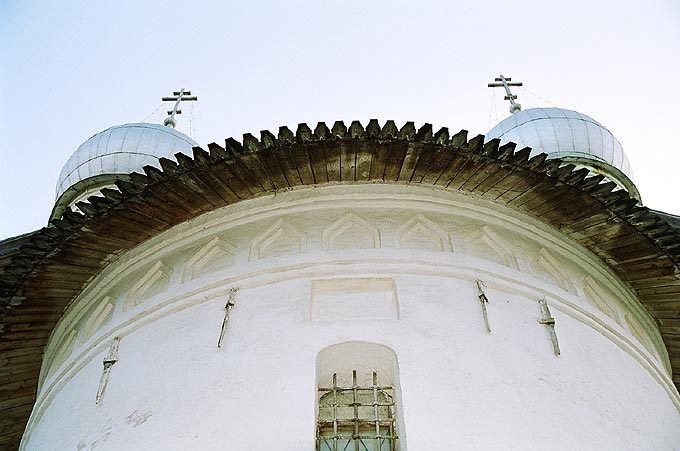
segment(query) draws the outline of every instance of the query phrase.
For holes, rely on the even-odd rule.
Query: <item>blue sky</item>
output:
[[[162,122],[161,97],[184,86],[200,97],[197,103],[185,106],[177,128],[203,145],[250,132],[319,121],[389,119],[469,130],[471,134],[484,133],[509,114],[500,90],[495,93],[485,85],[501,72],[526,84],[516,92],[523,107],[558,106],[583,112],[607,126],[621,142],[633,166],[636,183],[647,206],[680,215],[680,146],[676,139],[680,98],[680,3],[672,1],[509,1],[466,2],[444,1],[297,1],[283,2],[73,1],[65,2],[4,0],[0,5],[0,80],[4,89],[0,120],[0,240],[45,226],[54,201],[54,189],[61,167],[76,148],[92,135],[113,125],[137,121]]]

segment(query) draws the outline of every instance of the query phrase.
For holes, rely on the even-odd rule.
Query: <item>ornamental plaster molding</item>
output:
[[[351,212],[346,214],[332,225],[322,232],[322,246],[325,251],[353,249],[362,249],[381,248],[380,232],[378,227],[354,213]]]
[[[465,237],[469,253],[482,257],[489,257],[489,253],[484,250],[490,250],[492,254],[498,257],[495,261],[501,264],[514,269],[519,269],[515,251],[510,243],[500,237],[492,228],[487,225],[483,225],[474,232]],[[521,247],[521,245],[514,243],[514,246]]]
[[[136,306],[145,301],[145,299],[165,290],[168,286],[173,268],[165,264],[162,260],[158,260],[130,289],[122,309],[126,311]]]
[[[565,290],[574,293],[574,287],[569,273],[554,254],[550,252],[545,248],[541,248],[535,256],[534,260],[533,267],[538,276],[552,281]]]
[[[99,303],[94,306],[85,318],[81,320],[80,335],[80,340],[83,344],[98,331],[106,322],[110,320],[113,315],[115,305],[115,301],[109,296],[105,296]]]
[[[252,241],[250,248],[250,261],[292,254],[298,254],[306,252],[307,244],[307,236],[305,232],[283,219],[278,219],[266,230]]]
[[[603,313],[614,320],[620,325],[623,326],[619,310],[614,304],[606,298],[601,287],[599,285],[591,276],[586,276],[583,280],[583,288],[584,294],[588,300],[598,308]]]
[[[182,276],[183,283],[200,277],[208,273],[213,272],[229,267],[233,265],[237,247],[217,236],[211,240],[195,252],[193,256],[187,260]]]
[[[624,313],[624,318],[630,332],[635,339],[640,343],[651,353],[654,348],[647,337],[647,334],[644,328],[634,316],[629,312]]]
[[[54,353],[49,360],[47,376],[53,374],[55,370],[65,363],[73,351],[76,341],[77,333],[77,329],[71,329],[65,336],[64,338],[55,349]]]
[[[425,249],[434,250],[444,252],[453,252],[453,248],[451,244],[451,240],[447,232],[438,224],[419,213],[398,227],[395,232],[396,244],[396,248]]]

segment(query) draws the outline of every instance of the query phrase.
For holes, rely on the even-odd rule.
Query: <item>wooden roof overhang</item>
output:
[[[43,352],[49,336],[65,309],[93,277],[121,254],[163,231],[198,215],[244,200],[296,186],[371,182],[422,185],[466,192],[529,213],[570,236],[601,257],[633,290],[658,324],[669,354],[676,388],[680,383],[680,231],[676,217],[658,213],[640,205],[624,191],[613,191],[615,185],[574,166],[542,154],[529,158],[530,148],[516,150],[512,142],[500,147],[497,138],[485,144],[481,135],[468,140],[464,130],[452,136],[445,127],[435,133],[428,123],[417,130],[411,121],[399,129],[392,120],[381,126],[373,119],[365,127],[355,120],[349,127],[338,121],[331,128],[320,122],[313,131],[304,123],[294,132],[282,126],[277,136],[264,130],[260,139],[245,133],[242,144],[230,137],[223,146],[208,144],[208,151],[194,147],[193,158],[177,153],[176,160],[160,159],[161,170],[147,166],[143,174],[131,173],[128,181],[116,181],[119,190],[103,189],[103,197],[91,197],[88,203],[78,203],[84,214],[69,212],[43,229],[0,243],[0,449],[17,449],[34,403]]]

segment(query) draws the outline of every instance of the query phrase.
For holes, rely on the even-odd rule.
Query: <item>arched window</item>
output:
[[[356,342],[349,342],[331,346],[321,351],[317,359],[317,406],[316,451],[397,451],[399,447],[397,410],[399,392],[396,381],[397,371],[396,354],[390,349],[384,346],[372,343]]]

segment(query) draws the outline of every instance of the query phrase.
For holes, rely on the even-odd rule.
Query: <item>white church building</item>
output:
[[[308,125],[203,146],[169,126],[138,123],[110,127],[84,142],[66,163],[57,182],[57,197],[48,227],[0,243],[0,449],[31,451],[67,450],[390,451],[511,450],[680,450],[680,217],[643,207],[623,148],[606,127],[583,113],[557,108],[517,110],[482,137],[421,125],[377,121]]]

